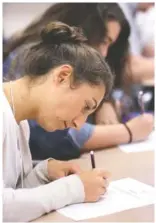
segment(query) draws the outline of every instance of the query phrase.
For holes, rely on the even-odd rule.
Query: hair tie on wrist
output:
[[[129,134],[129,142],[127,143],[131,143],[132,141],[132,133],[130,129],[125,122],[124,125],[127,130]]]

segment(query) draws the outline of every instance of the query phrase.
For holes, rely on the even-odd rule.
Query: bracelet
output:
[[[123,124],[127,130],[129,134],[129,142],[127,143],[131,143],[132,141],[132,133],[130,129],[127,125],[126,123]]]

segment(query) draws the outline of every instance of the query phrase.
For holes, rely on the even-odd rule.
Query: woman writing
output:
[[[43,26],[47,24],[48,22],[57,20],[72,25],[82,28],[87,38],[87,43],[95,48],[105,57],[115,74],[115,88],[124,88],[128,89],[130,78],[125,71],[128,63],[128,39],[130,32],[130,27],[121,9],[117,3],[58,3],[60,4],[55,4],[48,8],[43,15],[27,27],[17,36],[12,37],[8,42],[4,48],[6,57],[10,53],[8,60],[12,63],[6,61],[4,64],[8,74],[18,77],[23,73],[23,50],[27,45],[40,39],[39,33]],[[32,121],[29,121],[31,133],[30,136],[30,148],[32,153],[33,159],[44,159],[50,156],[55,158],[64,160],[74,158],[80,156],[81,152],[93,149],[105,148],[118,145],[124,143],[129,143],[129,138],[127,141],[127,130],[123,124],[121,123],[117,114],[114,109],[114,104],[111,100],[104,101],[100,107],[94,112],[95,122],[96,125],[85,123],[79,131],[72,128],[48,133],[36,123]],[[144,140],[149,135],[153,128],[153,116],[149,114],[144,114],[134,119],[130,120],[128,124],[133,136],[131,141],[137,141]]]
[[[83,172],[78,167],[71,163],[67,162],[62,162],[50,159],[40,162],[33,170],[30,152],[28,144],[29,138],[29,129],[26,119],[33,119],[39,123],[46,131],[52,131],[71,127],[79,129],[88,117],[99,105],[103,97],[108,95],[112,86],[112,75],[108,66],[105,61],[98,52],[84,43],[86,39],[80,31],[74,28],[58,22],[48,24],[41,32],[41,40],[33,44],[28,45],[23,55],[25,63],[23,77],[13,82],[7,82],[3,84],[4,93],[3,96],[3,178],[4,187],[3,194],[3,211],[4,221],[29,221],[51,211],[73,203],[86,202],[92,202],[98,200],[102,194],[104,194],[108,185],[106,181],[108,175],[107,171],[95,169],[94,171]]]

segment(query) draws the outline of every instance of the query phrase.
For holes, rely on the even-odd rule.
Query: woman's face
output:
[[[107,24],[107,31],[108,29],[107,35],[104,39],[102,43],[101,43],[97,46],[94,47],[102,54],[102,56],[106,57],[110,46],[116,41],[120,33],[121,29],[119,22],[118,22],[114,20],[110,21]]]
[[[105,92],[105,87],[102,85],[95,86],[91,86],[87,83],[79,84],[72,87],[72,70],[71,66],[67,65],[63,65],[51,71],[51,72],[39,87],[38,94],[38,102],[39,100],[36,120],[45,130],[50,131],[72,127],[79,129],[84,123],[89,115],[97,108],[104,96]]]

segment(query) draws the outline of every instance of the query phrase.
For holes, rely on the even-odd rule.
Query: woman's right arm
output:
[[[28,188],[21,189],[3,188],[3,221],[16,222],[25,222],[30,221],[37,218],[46,213],[48,213],[53,210],[56,210],[69,204],[84,202],[85,197],[83,184],[80,178],[76,175],[70,175],[72,176],[65,177],[45,185],[34,188],[26,189]]]
[[[98,200],[106,191],[109,184],[110,173],[104,170],[100,169],[96,169],[88,171],[82,172],[80,174],[67,176],[54,181],[51,183],[34,188],[28,189],[19,189],[15,190],[11,188],[5,188],[3,194],[3,215],[4,221],[15,222],[23,222],[30,221],[37,218],[46,213],[48,213],[53,210],[56,210],[70,204],[85,202],[94,202]]]

